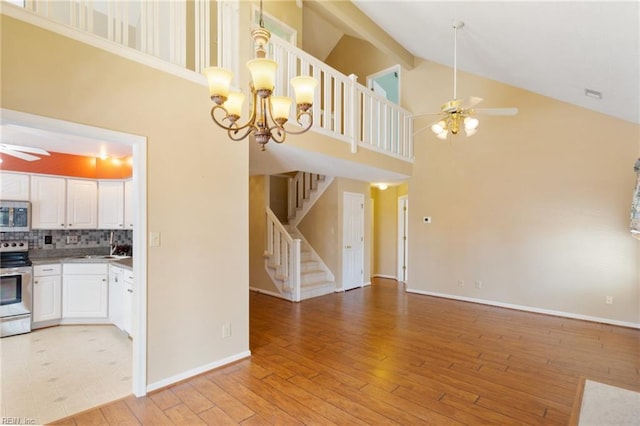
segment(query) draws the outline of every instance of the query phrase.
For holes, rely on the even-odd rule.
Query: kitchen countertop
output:
[[[73,257],[66,256],[54,257],[32,258],[31,259],[33,265],[42,265],[62,263],[109,263],[132,270],[133,266],[133,257],[127,257],[118,256],[114,257],[97,255],[95,256],[71,256]]]

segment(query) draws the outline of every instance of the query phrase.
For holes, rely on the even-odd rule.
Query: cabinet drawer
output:
[[[66,275],[74,274],[91,275],[100,275],[107,274],[108,270],[108,263],[65,263],[63,266],[63,273]]]
[[[60,275],[62,269],[61,264],[48,264],[46,265],[35,265],[33,268],[33,272],[35,277],[41,276]]]

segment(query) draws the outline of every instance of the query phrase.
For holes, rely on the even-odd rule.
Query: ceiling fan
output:
[[[413,116],[414,118],[431,115],[436,115],[441,116],[437,120],[415,132],[414,135],[428,128],[434,132],[439,139],[447,139],[449,134],[456,135],[461,129],[464,130],[467,136],[472,136],[477,130],[480,121],[475,117],[476,114],[497,115],[501,115],[508,116],[517,114],[518,108],[473,108],[484,99],[477,97],[471,97],[465,101],[457,99],[457,31],[465,25],[460,21],[453,21],[454,36],[454,59],[453,100],[442,105],[440,113],[432,113],[418,114]]]
[[[40,160],[41,158],[33,154],[43,155],[47,156],[51,155],[46,150],[39,148],[22,146],[0,143],[0,154],[4,154],[12,156],[19,158],[23,160],[30,161]]]

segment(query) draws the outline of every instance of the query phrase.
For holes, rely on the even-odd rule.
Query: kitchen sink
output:
[[[81,256],[76,256],[72,258],[79,259],[119,259],[128,258],[129,256],[109,255],[85,255]]]

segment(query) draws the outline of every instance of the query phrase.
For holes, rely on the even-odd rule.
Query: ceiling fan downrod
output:
[[[453,21],[454,35],[454,70],[453,93],[453,99],[457,101],[457,36],[458,30],[464,26],[464,22],[455,20]]]

